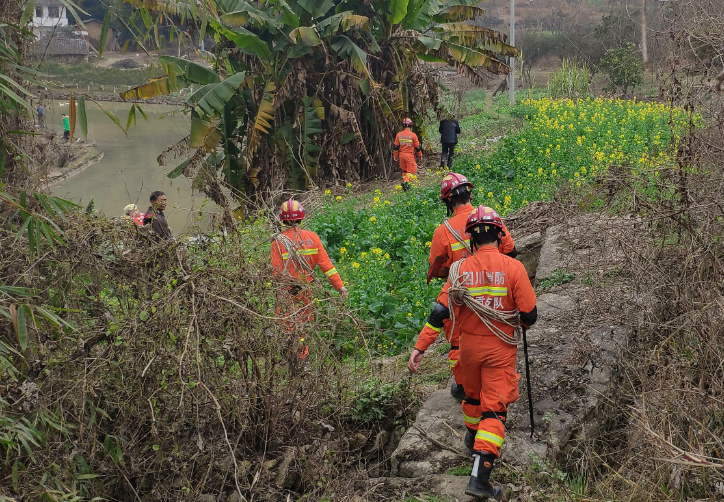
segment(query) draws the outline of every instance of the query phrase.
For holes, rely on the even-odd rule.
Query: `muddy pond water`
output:
[[[115,123],[111,121],[97,105],[87,101],[88,129],[88,142],[94,141],[104,153],[104,157],[89,167],[52,187],[53,194],[86,205],[93,197],[96,209],[108,217],[121,216],[126,205],[134,202],[142,213],[149,207],[149,194],[157,189],[167,193],[168,206],[165,212],[170,227],[175,235],[180,232],[192,232],[192,227],[206,228],[211,215],[219,209],[201,193],[191,191],[191,181],[182,176],[172,180],[165,175],[184,159],[172,159],[167,166],[159,166],[156,159],[163,150],[189,134],[189,118],[181,113],[171,114],[178,106],[146,104],[142,106],[148,117],[148,121],[144,120],[140,113],[136,113],[136,124],[130,127],[127,137]],[[69,112],[67,101],[54,101],[46,103],[46,127],[54,129],[62,137],[61,114]],[[125,127],[131,103],[102,102],[103,107],[115,114]]]

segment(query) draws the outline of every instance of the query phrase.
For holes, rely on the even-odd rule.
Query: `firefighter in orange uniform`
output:
[[[277,274],[287,275],[302,282],[289,288],[281,295],[283,299],[286,294],[291,295],[291,301],[282,301],[288,311],[299,310],[299,317],[290,323],[288,331],[303,330],[304,324],[313,320],[311,309],[303,307],[310,305],[312,300],[310,292],[302,287],[303,282],[307,283],[313,281],[313,272],[316,266],[320,268],[335,289],[339,291],[342,298],[347,298],[348,292],[322,244],[318,235],[311,231],[299,227],[306,214],[304,207],[297,201],[290,199],[281,205],[279,218],[287,228],[281,233],[274,236],[271,247],[271,264]],[[301,339],[300,358],[306,359],[308,352],[302,333]],[[279,314],[283,310],[280,305]]]
[[[473,255],[452,265],[448,279],[428,320],[428,324],[439,330],[452,311],[456,329],[460,330],[460,358],[466,394],[462,407],[467,432],[464,443],[473,450],[474,465],[465,493],[475,497],[502,499],[501,489],[490,484],[489,478],[505,437],[505,423],[508,406],[519,398],[518,380],[520,376],[516,371],[517,351],[515,333],[520,326],[529,327],[537,320],[536,297],[523,264],[497,251],[503,237],[503,222],[493,209],[480,205],[467,219],[465,230],[470,236]],[[423,358],[423,330],[407,364],[411,372],[416,373]]]
[[[444,223],[437,227],[433,235],[429,258],[430,267],[427,278],[428,284],[433,277],[447,278],[450,267],[454,262],[472,255],[469,236],[465,231],[465,227],[468,216],[475,210],[471,204],[473,184],[463,175],[451,172],[444,177],[441,182],[440,197],[447,207],[447,218]],[[442,329],[451,346],[448,356],[455,380],[451,387],[451,393],[456,399],[461,400],[465,397],[462,379],[462,370],[458,363],[459,343],[459,330],[455,333],[450,333],[450,321],[445,321]],[[499,248],[500,252],[515,258],[517,253],[514,242],[507,229],[503,226],[504,237]],[[436,339],[440,330],[426,325],[427,332],[421,336],[423,351]]]
[[[409,117],[403,120],[403,130],[396,135],[393,147],[394,151],[393,155],[395,160],[399,162],[400,167],[403,173],[402,178],[403,179],[402,186],[405,191],[409,190],[410,175],[414,175],[417,170],[417,165],[415,155],[422,158],[422,149],[417,135],[411,131],[412,121]]]

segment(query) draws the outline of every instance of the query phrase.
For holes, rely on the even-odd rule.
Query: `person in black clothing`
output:
[[[441,120],[439,127],[439,132],[441,136],[442,152],[441,156],[440,167],[444,167],[447,161],[447,168],[452,168],[452,163],[455,147],[458,141],[457,135],[461,133],[461,130],[458,121],[453,118]]]
[[[153,231],[166,241],[172,239],[172,234],[168,226],[165,216],[163,212],[167,205],[167,198],[164,192],[160,191],[156,191],[151,194],[150,199],[151,205],[145,214],[143,222],[144,226],[150,224]]]

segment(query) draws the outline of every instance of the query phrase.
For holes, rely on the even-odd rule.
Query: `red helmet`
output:
[[[302,220],[305,218],[306,214],[304,207],[297,201],[292,198],[282,204],[280,209],[279,218],[282,221],[293,221]]]
[[[407,126],[408,127],[412,126],[413,123],[411,119],[407,117],[404,120],[403,118],[403,123],[402,121],[403,126]]]
[[[502,219],[494,209],[481,205],[480,205],[469,215],[466,224],[465,231],[470,234],[471,234],[474,227],[481,225],[497,227],[502,232],[504,227]]]
[[[475,186],[464,176],[460,174],[450,172],[442,179],[440,189],[440,198],[444,200],[448,198],[453,194],[453,190],[459,187],[467,186],[469,192]]]

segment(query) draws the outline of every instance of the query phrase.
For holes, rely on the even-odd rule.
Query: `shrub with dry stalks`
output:
[[[292,493],[317,497],[332,489],[331,481],[364,459],[363,448],[373,434],[403,416],[411,398],[403,384],[386,383],[378,374],[374,380],[364,359],[366,328],[335,294],[316,282],[309,285],[315,298],[310,306],[314,319],[299,325],[296,308],[277,309],[285,300],[285,285],[274,278],[267,261],[269,228],[261,224],[232,235],[190,245],[159,243],[148,230],[124,221],[89,218],[80,213],[66,212],[66,220],[57,220],[65,244],[44,245],[38,254],[29,252],[25,238],[15,239],[22,216],[7,204],[0,206],[0,304],[8,315],[0,320],[0,390],[1,499],[8,500],[72,500],[76,497],[135,501],[198,500],[201,494],[237,496],[236,500],[282,500]],[[299,337],[304,337],[311,353],[307,363],[299,359]],[[43,209],[39,204],[31,210],[40,215]]]

